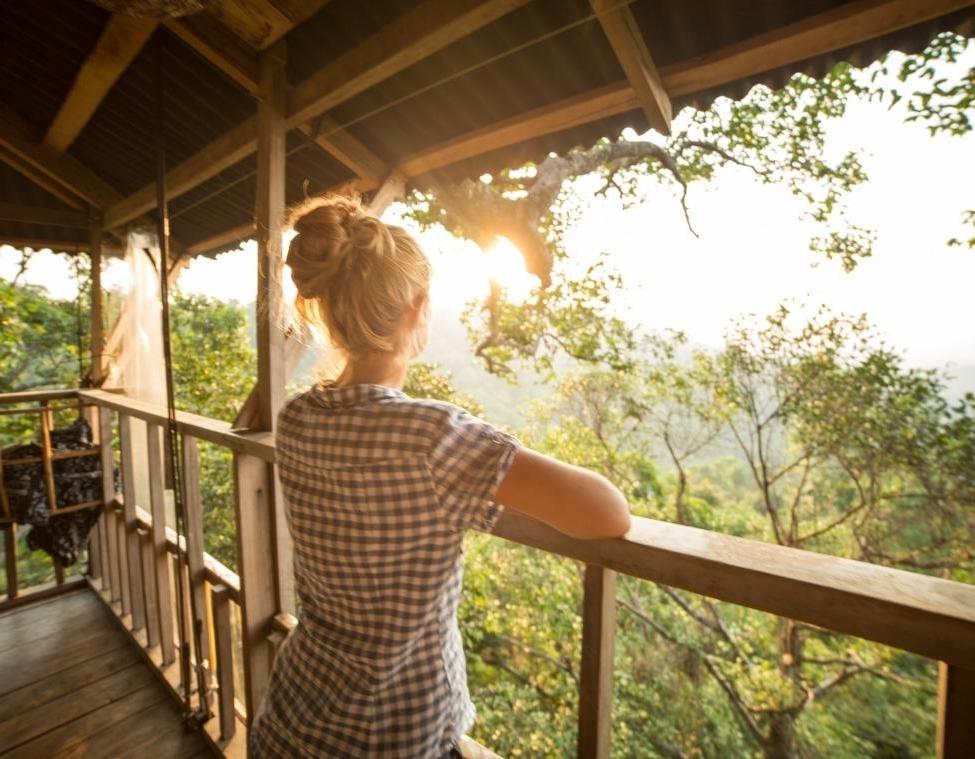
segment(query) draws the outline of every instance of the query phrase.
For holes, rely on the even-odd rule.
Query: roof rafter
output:
[[[393,22],[381,28],[372,36],[295,86],[289,96],[288,113],[288,127],[295,127],[329,110],[454,42],[525,4],[528,0],[426,0]]]
[[[14,203],[0,202],[0,220],[63,227],[88,229],[90,225],[90,218],[85,212],[23,205]]]
[[[70,155],[59,153],[33,139],[28,128],[15,113],[6,109],[0,113],[0,147],[12,154],[24,165],[68,189],[98,209],[104,209],[121,201],[122,196],[106,182]]]
[[[297,127],[365,90],[520,6],[529,0],[426,0],[394,23],[382,29],[295,87],[290,94],[287,128]],[[256,117],[252,117],[229,133],[214,141],[167,174],[167,197],[175,197],[256,151]],[[151,183],[105,212],[105,225],[110,228],[130,220],[155,206],[155,186]]]
[[[652,57],[629,6],[620,4],[617,0],[590,0],[602,28],[632,88],[651,127],[665,135],[669,135],[672,116],[671,102]]]
[[[247,45],[229,29],[207,13],[203,13],[165,20],[164,24],[175,35],[209,62],[252,95],[257,95],[257,63],[255,50]]]
[[[863,0],[784,27],[772,34],[763,34],[689,62],[661,67],[659,74],[664,89],[675,97],[705,90],[733,80],[757,74],[905,28],[937,16],[975,4],[975,0]],[[642,100],[627,80],[616,83],[555,102],[495,123],[404,158],[397,166],[398,171],[410,178],[532,138],[554,133],[642,107]]]
[[[158,25],[157,19],[119,14],[113,14],[88,57],[82,65],[71,88],[51,124],[42,142],[48,148],[56,152],[63,152],[68,149],[89,121],[104,98],[141,50]]]
[[[0,147],[0,163],[6,164],[34,184],[74,209],[83,210],[89,205],[74,191],[60,182],[39,171],[33,166],[16,155]]]

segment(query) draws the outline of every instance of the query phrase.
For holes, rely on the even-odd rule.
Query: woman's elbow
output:
[[[578,537],[584,537],[592,539],[621,537],[627,533],[631,526],[631,516],[628,502],[622,492],[605,477],[597,474],[597,493],[594,499],[598,506],[591,511],[591,521],[585,535]]]

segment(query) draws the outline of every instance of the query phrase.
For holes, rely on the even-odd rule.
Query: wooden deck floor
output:
[[[141,755],[159,759],[177,759],[213,755],[200,734],[184,732],[175,702],[149,669],[137,648],[110,617],[101,600],[91,590],[83,589],[21,606],[0,614],[0,754],[4,759],[60,757],[127,757]]]

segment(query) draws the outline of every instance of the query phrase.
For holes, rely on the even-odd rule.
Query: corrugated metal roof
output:
[[[623,79],[623,74],[587,0],[531,0],[526,5],[419,62],[334,109],[329,115],[390,165],[411,154],[492,123]],[[23,117],[39,137],[44,133],[109,16],[98,7],[75,0],[6,0],[3,11],[0,100]],[[693,59],[748,38],[846,4],[847,0],[749,0],[748,4],[714,0],[637,0],[629,5],[659,67]],[[155,174],[153,47],[151,41],[118,81],[68,152],[125,196],[151,182]],[[255,113],[255,99],[167,31],[160,32],[165,41],[166,133],[169,166],[173,167]],[[316,15],[287,35],[289,82],[299,82],[416,6],[416,0],[332,0]],[[841,59],[865,66],[892,49],[916,52],[944,29],[975,34],[975,7],[868,42],[673,100],[675,107],[707,107],[717,96],[740,97],[757,83],[778,87],[797,71],[820,77]],[[255,162],[252,155],[171,202],[174,236],[188,246],[250,220],[254,201]],[[448,167],[448,176],[477,175],[619,134],[625,127],[648,128],[642,112],[635,110],[480,156]],[[286,196],[290,203],[352,178],[350,171],[298,133],[290,133],[287,147]],[[0,177],[0,201],[42,203],[23,187]],[[11,223],[0,222],[0,234],[14,235]],[[68,236],[67,229],[45,231]]]

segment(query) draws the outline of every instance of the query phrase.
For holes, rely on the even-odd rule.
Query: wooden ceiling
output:
[[[290,57],[284,120],[288,129],[288,200],[352,182],[368,192],[390,177],[416,183],[432,172],[476,172],[618,133],[624,125],[666,133],[678,108],[723,94],[736,96],[756,82],[781,83],[796,69],[823,73],[839,55],[864,64],[891,47],[918,49],[944,28],[971,32],[974,0],[757,0],[728,14],[720,0],[633,0],[383,0],[363,5],[352,0],[217,0],[199,15],[175,19],[133,18],[62,0],[12,0],[5,4],[0,85],[0,160],[43,193],[44,205],[32,205],[20,184],[0,173],[0,241],[79,248],[87,233],[85,216],[96,217],[110,230],[151,212],[156,200],[152,178],[151,39],[165,38],[167,54],[167,142],[172,146],[166,193],[173,203],[174,231],[191,254],[214,251],[251,234],[259,58],[275,49]],[[701,18],[716,19],[706,34],[697,30]]]

